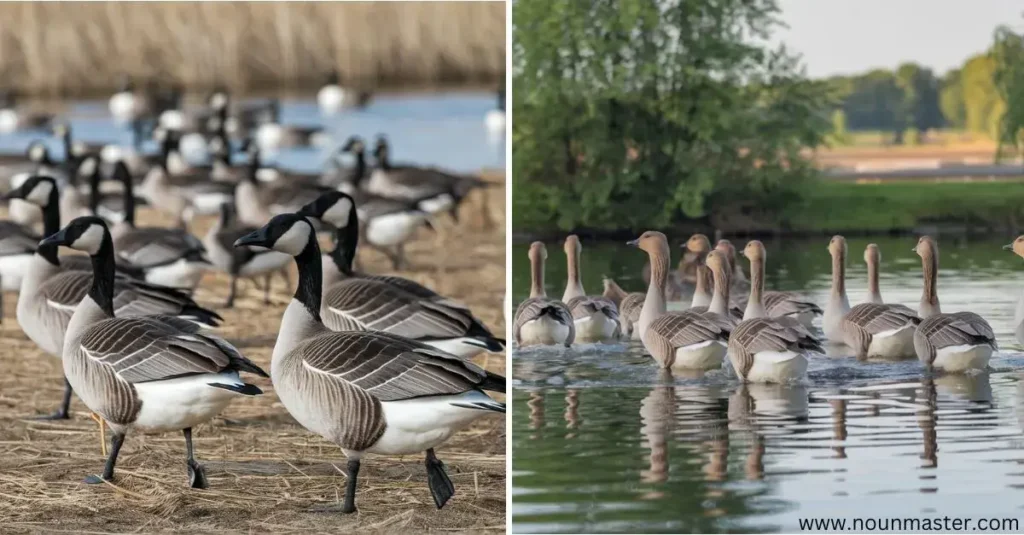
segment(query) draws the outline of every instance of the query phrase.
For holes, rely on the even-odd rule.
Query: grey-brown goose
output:
[[[191,436],[192,427],[209,421],[240,395],[262,394],[258,387],[243,382],[239,374],[245,372],[267,377],[266,373],[222,339],[200,333],[198,324],[170,316],[118,317],[113,243],[105,222],[96,216],[74,219],[63,229],[40,243],[40,249],[56,250],[58,246],[66,246],[90,254],[93,266],[87,293],[75,307],[68,324],[61,352],[66,380],[84,403],[110,426],[112,432],[110,453],[101,476],[88,476],[87,484],[113,480],[115,463],[126,433],[134,429],[159,432],[182,430],[186,442],[188,474],[191,488],[206,488],[208,484],[203,469],[194,459]]]
[[[532,345],[563,345],[568,348],[575,340],[575,327],[572,315],[564,303],[547,297],[544,282],[544,266],[547,255],[546,248],[542,242],[537,241],[532,243],[528,253],[531,265],[531,288],[530,297],[519,304],[514,315],[513,332],[514,338],[520,347]]]
[[[368,330],[381,331],[417,340],[450,353],[467,358],[485,351],[499,352],[503,350],[505,341],[494,336],[466,306],[450,300],[424,295],[418,288],[410,289],[410,285],[392,278],[354,276],[350,262],[355,255],[360,233],[356,207],[350,196],[340,192],[331,192],[300,210],[299,215],[316,218],[317,213],[337,229],[337,242],[333,260],[343,278],[324,290],[321,312],[325,325],[333,330]]]
[[[223,203],[220,216],[204,237],[203,241],[210,261],[220,270],[229,275],[231,280],[228,298],[224,306],[228,308],[233,307],[237,292],[238,279],[263,277],[264,291],[264,304],[270,304],[269,292],[272,275],[286,270],[291,260],[289,256],[278,252],[234,247],[234,242],[239,238],[254,231],[257,227],[242,224],[236,221],[233,204]]]
[[[703,370],[720,368],[725,356],[728,338],[734,324],[727,316],[727,303],[722,299],[713,299],[710,312],[701,313],[690,311],[667,313],[664,289],[669,270],[669,244],[663,233],[648,230],[639,238],[627,243],[647,252],[651,266],[651,279],[637,326],[644,345],[661,368],[688,370],[692,369]]]
[[[743,319],[743,310],[733,304],[731,297],[732,286],[730,281],[732,269],[724,253],[716,250],[714,256],[708,252],[702,253],[697,286],[699,292],[706,288],[711,289],[712,299],[708,305],[693,305],[687,310],[699,313],[715,311],[736,323]]]
[[[639,331],[635,329],[635,325],[638,320],[646,295],[642,292],[626,292],[612,279],[605,277],[603,281],[605,288],[603,296],[613,301],[618,308],[621,334],[628,338],[639,339]]]
[[[710,303],[712,299],[713,282],[712,275],[710,271],[705,264],[706,255],[712,250],[709,239],[703,234],[693,234],[683,246],[686,251],[694,256],[695,268],[695,287],[691,302],[691,307],[707,307]]]
[[[454,487],[433,451],[458,431],[487,413],[504,413],[505,406],[486,395],[483,390],[505,392],[505,378],[486,371],[469,362],[425,344],[386,333],[357,331],[332,332],[321,322],[321,257],[314,229],[308,220],[297,214],[276,215],[267,225],[235,242],[239,246],[260,246],[293,255],[300,277],[294,298],[286,309],[271,359],[271,374],[275,390],[287,410],[301,425],[339,445],[348,458],[348,478],[342,512],[355,512],[355,494],[361,457],[366,453],[400,455],[426,451],[427,480],[436,505],[441,508],[454,493]]]
[[[937,368],[949,372],[986,369],[992,354],[997,348],[994,332],[988,322],[976,313],[968,312],[942,313],[937,294],[937,276],[939,259],[938,246],[930,236],[922,236],[913,250],[921,257],[924,280],[924,288],[918,312],[922,320],[914,335],[914,346],[918,357],[928,368]]]
[[[70,319],[76,307],[89,290],[91,272],[71,269],[64,266],[77,257],[57,257],[57,246],[38,246],[24,276],[17,306],[18,323],[27,336],[45,352],[59,359]],[[150,284],[125,277],[116,277],[113,284],[113,305],[120,316],[136,316],[156,314],[174,315],[204,325],[215,326],[222,320],[217,314],[198,306],[189,296],[177,290]],[[34,177],[10,195],[16,195],[44,205],[44,230],[52,234],[59,230],[59,216],[56,186],[49,177]],[[67,419],[71,393],[70,386],[65,380],[65,391],[62,405],[50,418]],[[44,202],[41,198],[44,194],[49,198]]]
[[[811,328],[815,317],[822,314],[822,309],[816,304],[798,292],[782,291],[766,291],[761,290],[762,306],[767,317],[789,317],[798,321],[806,328]],[[736,261],[736,248],[727,240],[720,240],[715,249],[725,252],[733,273],[743,273]],[[735,299],[732,304],[745,311],[750,305],[749,299]],[[740,285],[733,284],[733,291],[750,291],[751,286],[748,282]],[[756,241],[764,251],[764,246],[760,241]],[[764,281],[762,272],[762,287]]]
[[[871,303],[880,304],[884,303],[880,293],[879,278],[879,270],[881,258],[879,247],[876,244],[872,243],[866,246],[864,255],[864,259],[867,267],[868,289],[868,297],[866,302]]]
[[[1018,299],[1014,314],[1015,336],[1019,343],[1024,344],[1024,292]],[[1024,235],[1017,237],[1013,242],[1003,247],[1004,250],[1009,250],[1020,257],[1024,258]]]
[[[729,343],[729,355],[735,372],[741,380],[752,382],[789,382],[805,377],[808,361],[806,352],[824,352],[820,344],[797,319],[787,316],[775,318],[769,316],[762,301],[765,264],[767,254],[762,242],[755,240],[747,243],[743,253],[750,260],[751,292],[743,319],[732,332]]]
[[[571,235],[566,238],[564,246],[567,262],[567,281],[562,300],[573,314],[576,331],[576,341],[585,343],[610,341],[619,337],[620,331],[617,308],[612,301],[602,296],[588,296],[583,289],[580,272],[580,258],[582,250],[580,242],[576,235]]]
[[[845,291],[845,259],[848,248],[844,237],[837,235],[830,240],[828,249],[832,257],[832,285],[830,298],[823,320],[824,333],[829,342],[847,344],[858,358],[876,358],[891,359],[912,358],[914,354],[914,332],[920,320],[912,310],[903,305],[863,303],[851,308]]]

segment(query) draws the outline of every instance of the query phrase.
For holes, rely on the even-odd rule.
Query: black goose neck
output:
[[[133,180],[130,173],[125,173],[121,176],[123,189],[124,215],[124,222],[133,228],[135,225],[136,206],[134,194],[134,187]]]
[[[100,201],[100,184],[101,178],[99,170],[99,166],[97,163],[96,168],[89,178],[90,195],[89,200],[89,207],[90,211],[93,215],[97,215]]]
[[[99,250],[91,256],[91,260],[93,271],[93,280],[88,294],[93,300],[110,317],[114,317],[113,305],[115,272],[115,265],[112,241],[110,233],[105,231]]]
[[[340,272],[347,276],[353,276],[354,272],[352,266],[355,256],[358,244],[359,236],[359,227],[358,216],[354,208],[350,210],[348,221],[345,227],[337,230],[335,234],[335,246],[329,255]]]
[[[294,298],[303,304],[310,315],[318,322],[322,322],[320,314],[322,285],[322,264],[320,250],[315,236],[312,232],[306,246],[295,258],[298,271],[298,282]]]
[[[59,195],[56,187],[52,187],[50,192],[48,200],[46,205],[42,207],[44,237],[48,237],[53,235],[60,231],[60,218]],[[36,252],[53,266],[59,266],[58,253],[58,245],[39,246]]]

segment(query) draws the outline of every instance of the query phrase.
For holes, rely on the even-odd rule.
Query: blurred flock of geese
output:
[[[244,375],[269,377],[284,407],[305,428],[341,446],[348,459],[348,480],[341,512],[355,512],[355,491],[361,456],[365,453],[397,455],[424,452],[428,486],[439,509],[455,492],[434,448],[484,414],[505,413],[505,406],[485,392],[505,392],[505,378],[482,369],[468,359],[484,351],[503,352],[504,344],[465,306],[405,277],[361,273],[354,264],[358,242],[385,251],[398,269],[405,263],[403,247],[417,229],[446,214],[454,216],[469,192],[489,185],[478,178],[389,162],[387,139],[377,138],[372,168],[365,160],[365,143],[355,136],[342,145],[322,173],[298,174],[263,164],[261,155],[287,148],[328,142],[324,129],[281,124],[278,99],[242,105],[223,89],[212,92],[201,109],[184,109],[181,88],[152,85],[140,90],[129,81],[108,101],[111,118],[133,133],[134,146],[94,145],[73,139],[70,123],[48,114],[32,114],[18,108],[11,92],[0,98],[0,132],[17,132],[27,128],[57,136],[63,145],[63,160],[55,159],[44,142],[33,142],[23,155],[2,157],[10,220],[0,221],[0,286],[18,294],[17,321],[24,333],[46,353],[62,360],[66,388],[58,411],[42,418],[67,419],[72,393],[81,399],[100,425],[102,445],[107,425],[112,435],[103,473],[85,479],[89,484],[113,480],[118,453],[128,431],[182,431],[186,442],[189,485],[206,489],[208,481],[193,453],[191,428],[209,421],[237,398],[262,394]],[[239,279],[262,279],[266,301],[272,275],[286,274],[291,261],[298,267],[297,288],[282,318],[268,373],[211,330],[224,320],[191,297],[205,272],[218,269],[232,278],[227,307],[233,306]],[[316,97],[324,116],[367,104],[371,95],[342,88],[333,73]],[[170,215],[179,223],[174,228],[138,225],[135,208],[142,203]],[[202,239],[187,230],[196,215],[217,215],[218,221]],[[487,129],[504,128],[504,95],[499,93],[499,106],[483,119]],[[336,245],[329,253],[321,254],[317,231],[330,232]],[[160,146],[156,155],[142,152],[143,142],[153,138]],[[86,254],[60,255],[60,246]],[[196,163],[196,152],[203,153],[210,163]]]
[[[851,307],[846,294],[845,275],[847,244],[842,236],[832,236],[827,248],[832,260],[831,293],[823,308],[798,292],[765,291],[764,284],[767,250],[759,240],[749,241],[740,253],[749,261],[750,280],[738,264],[736,248],[726,239],[713,246],[704,234],[695,234],[683,246],[685,254],[676,271],[670,268],[670,246],[665,234],[650,230],[628,244],[646,253],[650,261],[643,274],[648,281],[647,292],[626,293],[613,280],[605,278],[603,295],[587,295],[580,279],[581,249],[579,238],[571,234],[564,243],[568,269],[567,284],[561,300],[547,297],[544,285],[544,265],[548,254],[543,243],[534,241],[529,250],[532,283],[530,297],[518,306],[513,323],[513,336],[519,346],[617,342],[623,338],[639,339],[660,369],[675,371],[707,371],[721,368],[727,357],[740,381],[755,383],[788,383],[804,380],[809,360],[824,352],[824,344],[846,346],[857,358],[883,360],[919,359],[925,368],[954,373],[985,370],[997,345],[992,328],[984,318],[970,311],[942,312],[937,292],[938,244],[931,236],[920,237],[913,249],[922,261],[923,293],[916,311],[902,304],[883,302],[879,287],[880,250],[874,243],[865,249],[869,289],[867,301]],[[679,300],[688,291],[693,291],[688,310],[667,311],[667,300]],[[1016,338],[1024,344],[1024,295],[1016,311]],[[1024,258],[1024,235],[1005,247]],[[817,316],[821,316],[820,330],[813,325]]]

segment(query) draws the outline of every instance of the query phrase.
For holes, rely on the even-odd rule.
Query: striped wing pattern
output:
[[[586,318],[598,312],[602,312],[609,318],[618,322],[619,313],[618,309],[611,300],[602,296],[580,296],[570,299],[566,306],[571,311],[574,319]]]
[[[764,293],[763,298],[763,303],[766,311],[769,316],[777,317],[809,312],[817,314],[822,314],[822,309],[814,303],[808,300],[800,294],[795,292],[777,291],[769,291]]]
[[[197,304],[184,292],[118,276],[115,280],[113,307],[117,317],[161,314],[176,315],[187,314],[191,309],[200,310]],[[73,309],[87,294],[93,277],[92,273],[87,271],[68,271],[60,273],[48,281],[40,290],[41,298],[53,307]]]
[[[569,334],[565,345],[571,345],[575,338],[575,326],[572,315],[566,305],[560,301],[544,297],[534,297],[521,302],[515,311],[513,329],[513,335],[516,341],[520,341],[520,333],[523,326],[530,321],[537,319],[547,314],[568,327]]]
[[[863,303],[853,307],[843,320],[842,325],[845,341],[854,351],[856,355],[861,356],[865,355],[875,334],[904,327],[909,323],[918,324],[922,322],[914,311],[904,305]]]
[[[173,263],[192,251],[206,251],[201,242],[193,236],[174,229],[150,227],[134,229],[116,239],[115,250],[119,260],[123,260],[140,267],[153,267]]]
[[[929,363],[933,362],[938,350],[946,347],[960,345],[989,344],[993,349],[997,348],[994,332],[989,324],[980,316],[971,312],[958,312],[945,314],[936,314],[922,321],[918,327],[914,337],[915,349],[919,357]]]
[[[627,295],[620,303],[619,312],[621,316],[626,318],[632,323],[638,322],[641,310],[646,297],[643,293],[634,292]]]
[[[359,278],[345,279],[329,288],[323,300],[323,318],[326,325],[333,330],[352,330],[353,323],[366,330],[383,331],[413,339],[429,339],[452,338],[465,335],[475,321],[465,308],[450,307],[441,301],[424,300],[381,281]]]
[[[732,329],[732,322],[715,314],[688,311],[678,313],[666,313],[650,324],[644,336],[644,343],[655,358],[664,366],[670,366],[676,350],[679,348],[712,340],[724,342],[728,340]]]
[[[753,364],[755,354],[764,351],[808,351],[825,352],[819,342],[804,328],[795,321],[787,321],[780,318],[756,318],[741,322],[732,332],[728,345],[730,360],[737,373],[741,378],[745,377]]]

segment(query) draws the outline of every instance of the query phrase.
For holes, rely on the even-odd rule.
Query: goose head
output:
[[[377,134],[373,154],[379,163],[384,164],[388,163],[389,157],[390,146],[386,137],[382,134]]]
[[[663,233],[656,231],[646,231],[637,239],[627,242],[627,245],[639,248],[651,255],[658,255],[668,257],[669,254],[668,241],[666,237]]]
[[[529,259],[533,262],[544,262],[548,257],[546,247],[543,242],[536,241],[531,244],[528,253]]]
[[[564,243],[564,250],[567,256],[575,258],[574,257],[578,256],[581,252],[581,244],[579,238],[575,235],[569,235],[566,239]]]
[[[712,249],[709,240],[706,235],[697,233],[693,235],[683,244],[683,248],[687,251],[700,254],[709,252]]]
[[[356,216],[355,211],[355,204],[353,198],[347,194],[339,191],[328,191],[304,206],[298,211],[296,215],[317,219],[337,229],[343,229],[352,224],[352,218]]]
[[[333,69],[326,75],[324,85],[327,86],[340,86],[340,75],[336,69]]]
[[[707,267],[714,273],[718,273],[727,274],[729,270],[729,264],[725,254],[720,251],[715,250],[708,253],[705,262]]]
[[[120,78],[119,85],[119,92],[132,92],[135,90],[135,86],[134,82],[131,77],[126,74],[122,74]]]
[[[313,227],[305,217],[298,214],[281,214],[274,217],[264,226],[240,238],[234,243],[234,247],[242,247],[246,246],[276,251],[298,257],[312,243],[315,247],[316,237]]]
[[[28,160],[38,165],[51,165],[52,161],[50,158],[49,151],[45,143],[41,141],[37,140],[31,143],[26,150],[26,156]]]
[[[39,247],[46,247],[63,246],[93,255],[97,255],[105,241],[110,241],[109,230],[105,221],[101,218],[94,216],[84,216],[73,220],[61,230],[41,241]]]
[[[53,194],[57,191],[56,181],[51,177],[43,175],[33,175],[28,178],[18,187],[3,196],[3,200],[20,199],[44,208],[52,202],[56,202],[56,195]]]
[[[746,245],[741,253],[745,257],[752,261],[757,260],[763,261],[766,256],[766,250],[762,242],[758,240],[751,240]]]
[[[928,261],[937,260],[938,251],[937,245],[934,239],[927,235],[919,238],[918,242],[912,250],[914,252],[924,261]]]
[[[877,265],[880,261],[880,252],[879,248],[876,244],[872,243],[866,246],[864,254],[864,259],[865,263],[871,265]]]
[[[847,243],[844,237],[840,235],[834,235],[831,239],[827,248],[830,254],[834,258],[845,258],[847,253]]]
[[[1019,256],[1024,257],[1024,234],[1016,238],[1012,243],[1004,246],[1003,249],[1012,251]]]
[[[358,136],[350,136],[345,144],[340,147],[338,151],[339,153],[344,154],[361,155],[365,153],[365,142]]]

